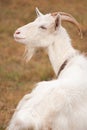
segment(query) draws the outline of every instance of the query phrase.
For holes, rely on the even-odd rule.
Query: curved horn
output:
[[[36,10],[37,17],[43,15],[36,6],[35,12]]]
[[[63,12],[56,12],[52,13],[52,16],[55,16],[59,13],[61,16],[61,20],[70,22],[71,23],[72,23],[77,26],[78,29],[82,39],[83,36],[82,31],[82,30],[81,26],[73,16],[67,13]]]

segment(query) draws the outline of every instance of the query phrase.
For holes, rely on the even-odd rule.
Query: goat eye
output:
[[[46,27],[42,26],[40,26],[40,28],[46,30],[44,29],[48,29]]]

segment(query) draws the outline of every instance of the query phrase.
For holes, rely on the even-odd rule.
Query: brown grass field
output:
[[[39,7],[42,12],[45,13],[56,11],[64,11],[72,14],[84,27],[84,37],[82,40],[78,35],[77,29],[73,27],[73,25],[64,23],[63,25],[65,26],[69,33],[72,39],[73,46],[77,49],[81,50],[81,52],[87,52],[87,0],[65,0],[67,1],[61,0],[11,0],[0,0],[0,130],[4,130],[6,127],[11,118],[15,108],[22,97],[29,92],[34,88],[34,84],[40,81],[47,80],[49,80],[56,77],[49,62],[48,57],[44,50],[39,50],[29,63],[27,63],[23,60],[23,56],[24,50],[25,49],[24,45],[16,43],[13,38],[13,34],[16,29],[21,26],[35,19],[36,15],[34,9],[35,11],[35,7]]]

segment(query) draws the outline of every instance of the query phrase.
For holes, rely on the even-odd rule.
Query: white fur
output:
[[[14,35],[17,40],[18,41],[27,44],[28,49],[34,49],[33,52],[38,47],[45,47],[47,50],[47,52],[55,73],[57,75],[58,72],[60,67],[67,58],[68,62],[64,69],[61,72],[59,76],[56,80],[48,81],[44,81],[37,84],[35,89],[29,94],[25,95],[21,101],[19,103],[13,116],[7,129],[10,130],[87,130],[87,59],[73,48],[71,45],[71,42],[69,37],[65,29],[60,25],[59,26],[56,31],[54,30],[55,18],[53,18],[50,14],[44,15],[41,13],[35,21],[23,27],[19,28],[16,32],[18,31],[22,32],[19,35],[19,36],[15,33]],[[39,29],[39,25],[42,25],[42,22],[49,29],[44,30],[40,28]],[[18,37],[22,38],[20,37],[25,37],[25,39],[18,39]]]

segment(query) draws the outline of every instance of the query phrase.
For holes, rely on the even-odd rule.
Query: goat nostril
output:
[[[16,34],[20,34],[20,32],[16,32]]]

